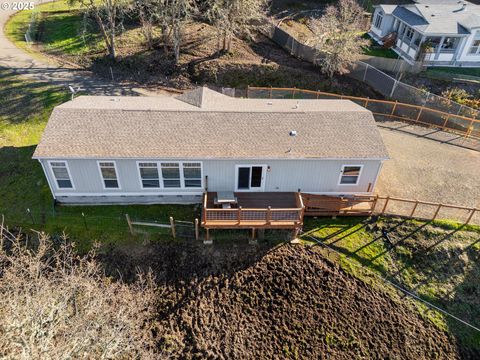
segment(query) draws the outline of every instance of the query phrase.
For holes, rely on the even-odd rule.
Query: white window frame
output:
[[[121,185],[116,161],[112,160],[98,160],[97,163],[97,167],[99,172],[100,178],[102,184],[103,190],[110,191],[114,191],[121,190]],[[107,188],[105,185],[105,180],[102,173],[100,163],[113,163],[115,171],[116,177],[116,179],[118,187],[114,188]],[[109,180],[114,180],[112,179],[106,179]]]
[[[48,160],[49,168],[53,181],[55,185],[56,190],[60,191],[67,190],[76,190],[74,182],[70,171],[68,162],[65,160]],[[52,163],[64,163],[71,183],[72,187],[68,188],[60,188],[58,185],[57,179],[53,171]]]
[[[238,192],[253,192],[258,191],[263,192],[265,188],[265,185],[267,173],[266,168],[267,170],[267,165],[265,164],[239,164],[235,165],[235,191]],[[262,167],[262,172],[261,187],[257,188],[253,188],[249,185],[249,189],[239,189],[238,186],[238,172],[240,167],[251,167],[249,168],[256,167]],[[249,184],[252,182],[251,181],[252,172],[250,169],[250,175]]]
[[[192,160],[183,161],[173,160],[138,160],[136,163],[139,182],[140,186],[142,190],[167,190],[171,191],[178,190],[204,190],[204,170],[202,161]],[[157,169],[159,177],[159,187],[145,187],[144,188],[140,171],[140,163],[154,163],[157,165]],[[162,171],[161,163],[175,163],[179,165],[180,181],[180,187],[164,187],[164,180],[170,180],[168,179],[164,179]],[[185,163],[198,163],[200,166],[200,187],[186,187],[185,184],[184,170],[183,165]]]
[[[202,189],[203,187],[203,167],[201,162],[197,161],[184,161],[180,162],[181,169],[180,173],[181,177],[181,186],[182,184],[184,189]],[[185,184],[184,164],[191,164],[193,163],[200,164],[200,186],[198,187],[191,187],[193,186],[187,187]],[[197,179],[187,179],[190,180],[199,180]]]
[[[156,161],[137,161],[136,163],[137,167],[140,185],[141,189],[150,190],[161,189],[162,187],[162,176],[159,167],[159,163]],[[156,165],[157,173],[158,177],[159,185],[158,187],[144,187],[143,184],[143,180],[141,174],[141,169],[140,164],[142,164],[143,163],[151,163]]]
[[[341,186],[356,186],[359,184],[360,180],[363,170],[364,165],[360,164],[343,164],[341,170],[340,175],[338,181],[338,185]],[[342,178],[344,174],[344,171],[345,167],[360,167],[359,174],[358,174],[356,183],[341,183]]]
[[[479,56],[480,54],[480,43],[478,46],[474,46],[475,41],[480,41],[480,31],[477,31],[475,35],[474,34],[473,39],[469,45],[467,52],[467,56]],[[477,48],[476,51],[472,53],[471,50],[475,47]]]

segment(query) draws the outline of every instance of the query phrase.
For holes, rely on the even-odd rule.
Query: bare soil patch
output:
[[[275,248],[267,244],[254,246],[227,244],[208,247],[186,242],[185,243],[155,244],[139,249],[112,249],[102,256],[108,272],[116,275],[119,270],[124,278],[132,278],[136,268],[152,268],[159,284],[158,305],[158,344],[163,354],[176,358],[233,358],[250,359],[273,358],[333,358],[337,359],[368,358],[417,358],[455,359],[461,356],[453,338],[421,318],[408,302],[392,297],[343,272],[337,265],[325,260],[319,248],[300,245],[283,245]]]
[[[168,55],[162,43],[156,42],[153,49],[148,49],[145,43],[139,27],[135,24],[126,24],[126,31],[118,37],[118,60],[113,62],[106,56],[106,52],[101,50],[102,44],[74,53],[63,52],[58,49],[52,50],[48,43],[43,43],[40,33],[39,42],[41,50],[62,63],[74,64],[93,71],[104,78],[111,78],[112,74],[116,81],[130,81],[151,87],[172,87],[185,90],[203,83],[221,87],[231,87],[244,88],[249,85],[255,86],[294,87],[336,92],[346,94],[368,96],[372,98],[382,97],[367,85],[345,76],[340,76],[330,79],[321,73],[319,68],[293,57],[261,34],[250,40],[237,38],[233,40],[231,51],[226,54],[219,53],[219,41],[216,30],[208,24],[199,22],[191,22],[184,30],[184,40],[179,65],[173,66],[171,50]],[[68,37],[68,43],[81,43]],[[49,16],[46,12],[43,21],[49,21]]]

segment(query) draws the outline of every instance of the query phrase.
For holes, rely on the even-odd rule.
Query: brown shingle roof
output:
[[[213,103],[205,97],[198,103],[204,107],[197,107],[174,98],[128,98],[121,97],[114,101],[107,97],[80,97],[55,109],[50,118],[41,140],[34,154],[35,158],[167,158],[184,159],[237,158],[259,159],[274,158],[387,158],[388,155],[371,113],[350,101],[340,100],[306,100],[300,101],[290,100],[235,99],[219,94]],[[291,130],[298,132],[294,138],[288,134]],[[224,96],[225,102],[218,102]]]

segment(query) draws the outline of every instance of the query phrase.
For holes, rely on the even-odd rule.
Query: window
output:
[[[50,166],[53,174],[56,180],[57,185],[59,189],[71,189],[73,188],[73,184],[71,180],[69,171],[66,162],[50,162]]]
[[[376,16],[374,23],[374,26],[379,29],[381,28],[381,26],[383,18],[383,13],[379,12]]]
[[[413,38],[413,34],[414,34],[413,30],[410,28],[408,28],[406,34],[406,38],[410,40]]]
[[[117,177],[116,167],[114,162],[98,162],[99,166],[101,175],[103,179],[104,188],[107,189],[118,189],[119,187],[119,183]]]
[[[445,38],[441,48],[441,51],[450,52],[454,52],[459,42],[460,38],[456,37],[448,37],[446,38]]]
[[[161,163],[161,167],[163,180],[163,184],[164,188],[180,188],[181,186],[180,170],[179,163]]]
[[[202,178],[201,171],[201,163],[183,163],[183,167],[184,187],[187,188],[197,188],[201,187]]]
[[[143,188],[160,188],[160,182],[158,168],[156,163],[142,162],[144,163],[139,163],[140,176]]]
[[[359,179],[362,168],[362,166],[358,165],[344,165],[342,168],[340,179],[340,184],[345,185],[354,185],[358,184]]]
[[[469,55],[480,55],[480,31],[477,31],[477,32],[472,43],[470,48],[468,52]]]

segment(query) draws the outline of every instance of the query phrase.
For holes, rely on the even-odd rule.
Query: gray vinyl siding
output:
[[[236,165],[265,165],[271,168],[265,175],[265,191],[298,191],[316,193],[367,193],[370,184],[370,191],[372,191],[381,164],[381,160],[258,160],[254,161],[246,160],[202,160],[202,166],[204,185],[206,185],[205,177],[208,176],[208,191],[235,191]],[[190,194],[195,195],[202,192],[204,188],[176,189],[142,189],[137,166],[137,160],[129,159],[116,160],[100,159],[106,161],[115,161],[117,169],[117,175],[121,188],[104,190],[96,159],[87,159],[85,160],[58,160],[67,162],[75,189],[57,189],[47,160],[42,160],[53,191],[57,198],[66,195],[97,196],[101,195],[136,196],[145,194],[146,199],[150,196],[163,195]],[[363,165],[362,171],[358,185],[338,185],[342,165],[357,165]],[[158,161],[158,159],[150,159],[145,161]]]

